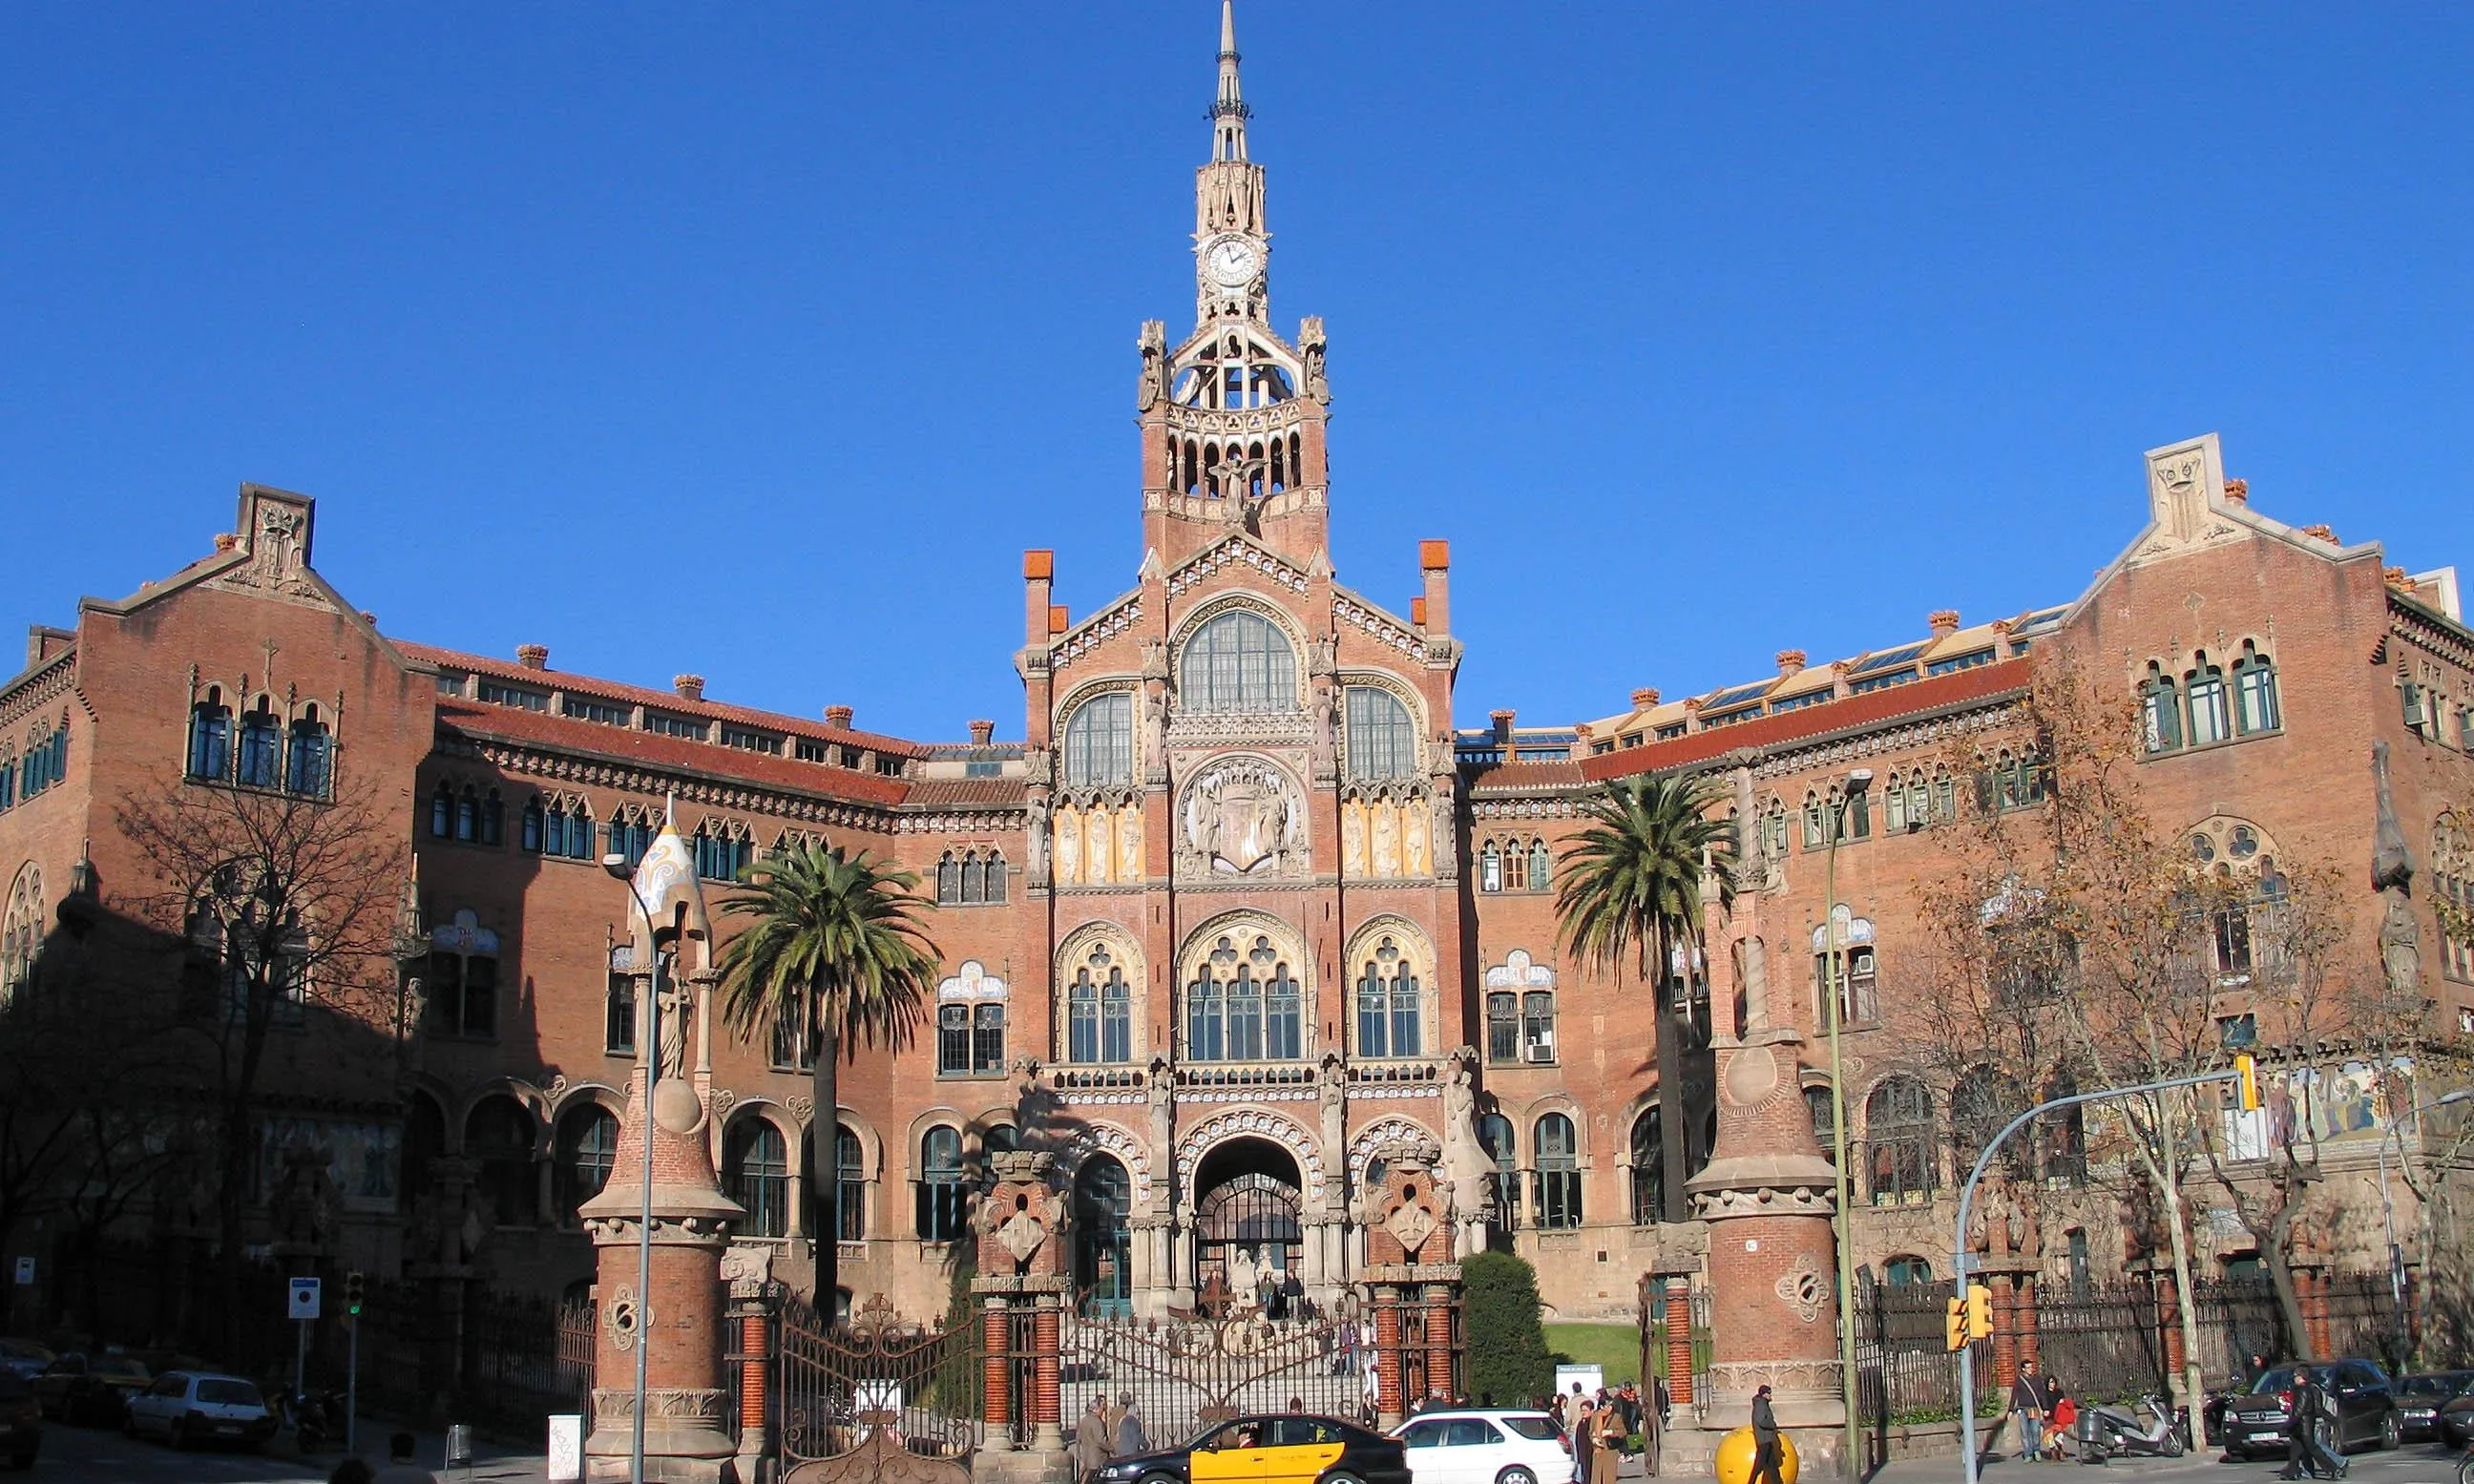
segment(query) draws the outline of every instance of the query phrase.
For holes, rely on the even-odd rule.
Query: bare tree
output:
[[[151,876],[131,898],[139,916],[177,945],[183,1065],[211,1131],[220,1282],[228,1317],[238,1302],[248,1190],[261,1125],[259,1098],[275,1032],[295,1027],[319,1041],[321,1056],[386,1042],[381,1037],[337,1033],[384,1029],[397,1010],[397,989],[391,958],[408,859],[407,843],[388,823],[376,790],[347,775],[327,796],[182,781],[121,806],[116,820]]]

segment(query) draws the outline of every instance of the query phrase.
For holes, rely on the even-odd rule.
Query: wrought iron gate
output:
[[[1133,1405],[1153,1447],[1176,1447],[1218,1422],[1242,1413],[1294,1411],[1343,1417],[1370,1416],[1377,1337],[1373,1309],[1354,1302],[1274,1320],[1258,1312],[1217,1318],[1197,1314],[1154,1320],[1067,1313],[1060,1334],[1060,1413],[1069,1431],[1098,1397],[1109,1410]],[[1398,1310],[1412,1399],[1430,1386],[1451,1394],[1459,1347],[1456,1305],[1441,1300],[1434,1309],[1413,1303]],[[1428,1374],[1429,1337],[1434,1354],[1447,1357],[1443,1373]]]
[[[925,1457],[965,1460],[984,1437],[981,1347],[975,1326],[941,1330],[899,1320],[883,1295],[869,1300],[846,1326],[828,1326],[805,1301],[786,1293],[775,1309],[772,1424],[787,1463],[828,1458],[855,1452],[873,1427],[891,1427],[908,1452]]]

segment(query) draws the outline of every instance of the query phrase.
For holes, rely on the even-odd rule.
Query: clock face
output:
[[[1252,244],[1238,238],[1224,238],[1206,249],[1204,260],[1206,271],[1215,282],[1229,288],[1242,287],[1252,280],[1259,266],[1259,253]]]

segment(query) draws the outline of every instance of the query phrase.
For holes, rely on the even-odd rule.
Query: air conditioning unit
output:
[[[1532,1041],[1527,1048],[1527,1059],[1536,1063],[1552,1063],[1555,1059],[1554,1040],[1551,1032]]]

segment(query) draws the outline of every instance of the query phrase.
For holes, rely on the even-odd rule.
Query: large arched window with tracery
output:
[[[1185,710],[1200,713],[1293,711],[1297,705],[1296,651],[1278,626],[1261,614],[1241,609],[1220,614],[1204,622],[1186,642],[1181,662],[1180,703]]]
[[[1302,1056],[1303,992],[1287,952],[1266,933],[1239,931],[1218,935],[1192,966],[1187,985],[1186,1056],[1205,1061],[1295,1060]]]
[[[1093,696],[1074,709],[1065,726],[1063,753],[1064,782],[1069,788],[1101,787],[1128,784],[1133,777],[1132,693],[1123,690]]]
[[[42,889],[39,867],[30,862],[21,867],[12,884],[0,926],[0,1008],[11,1002],[31,978],[44,937]]]
[[[1937,1160],[1932,1099],[1928,1088],[1918,1077],[1896,1074],[1880,1082],[1867,1099],[1865,1134],[1869,1199],[1874,1205],[1928,1202],[1935,1185]]]
[[[1377,781],[1414,777],[1419,772],[1416,733],[1408,709],[1390,692],[1375,686],[1349,686],[1345,693],[1346,726],[1345,730],[1346,776],[1354,781]]]
[[[1361,952],[1355,985],[1357,1055],[1372,1058],[1423,1056],[1422,986],[1416,962],[1395,934],[1381,934]]]

